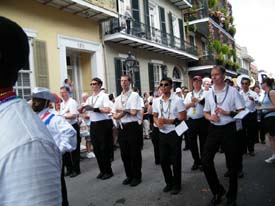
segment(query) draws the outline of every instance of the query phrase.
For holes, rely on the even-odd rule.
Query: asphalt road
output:
[[[85,159],[81,161],[81,175],[74,178],[66,178],[70,206],[203,206],[207,204],[212,197],[203,173],[198,171],[193,172],[190,169],[193,163],[190,151],[183,151],[182,166],[182,191],[177,195],[172,195],[168,193],[163,193],[162,190],[165,185],[160,166],[154,164],[152,144],[150,140],[146,140],[142,154],[143,156],[143,165],[142,172],[143,174],[142,183],[136,187],[122,185],[125,175],[123,165],[120,156],[120,150],[115,151],[115,159],[112,166],[115,175],[111,179],[105,180],[99,180],[95,178],[99,172],[95,159]],[[275,206],[275,164],[267,164],[263,161],[270,156],[270,150],[269,145],[256,144],[256,156],[252,157],[248,156],[244,156],[244,167],[245,177],[239,181],[239,187],[238,206]],[[222,176],[226,170],[225,165],[225,159],[223,154],[218,153],[215,158],[216,168],[222,184],[227,188],[228,179]]]

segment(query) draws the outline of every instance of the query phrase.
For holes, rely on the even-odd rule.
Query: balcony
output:
[[[116,0],[36,0],[44,5],[46,5],[51,6],[67,12],[69,12],[83,17],[89,19],[96,21],[102,21],[110,18],[117,17],[118,17],[116,10],[117,9]]]
[[[192,5],[190,0],[170,0],[171,3],[175,6],[182,10],[184,9],[191,8],[192,6]]]
[[[140,22],[133,22],[129,30],[127,30],[125,21],[122,16],[119,18],[115,18],[108,21],[103,22],[102,26],[103,30],[104,42],[113,42],[119,44],[126,45],[137,48],[144,49],[150,51],[168,55],[178,58],[183,59],[190,60],[198,60],[197,55],[197,49],[186,42],[182,39],[160,30],[156,28],[152,27]]]
[[[214,65],[222,65],[226,68],[226,72],[228,76],[235,77],[238,75],[236,66],[235,65],[229,65],[225,62],[227,61],[220,61],[216,58],[214,53],[210,51],[206,51],[204,52],[200,51],[198,52],[202,54],[200,55],[199,56],[199,60],[197,61],[189,62],[188,65],[188,70],[189,74],[195,75],[199,75],[206,76],[210,74],[210,72]]]

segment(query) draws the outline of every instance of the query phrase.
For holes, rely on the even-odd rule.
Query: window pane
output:
[[[18,75],[17,86],[20,86],[21,88],[22,84],[22,75],[20,71],[19,71]]]

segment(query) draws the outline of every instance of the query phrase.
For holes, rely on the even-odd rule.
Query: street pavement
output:
[[[154,165],[153,151],[153,147],[150,140],[144,140],[144,148],[142,152],[143,157],[142,178],[142,183],[136,187],[122,185],[122,181],[126,178],[119,150],[115,151],[115,159],[112,164],[114,175],[111,179],[105,180],[101,180],[95,179],[99,172],[97,165],[96,159],[85,159],[81,161],[81,175],[74,178],[66,177],[70,206],[204,206],[211,200],[212,196],[203,173],[199,171],[192,172],[190,169],[193,163],[190,151],[183,151],[182,164],[182,191],[177,195],[172,195],[169,193],[163,193],[162,190],[165,185],[160,166]],[[263,161],[270,156],[270,145],[257,144],[255,150],[256,156],[252,157],[247,155],[244,156],[244,178],[239,180],[238,206],[275,206],[275,164],[267,164]],[[228,179],[222,176],[226,172],[224,154],[217,153],[215,162],[218,174],[222,184],[227,188]],[[222,202],[221,206],[225,205],[225,201]]]

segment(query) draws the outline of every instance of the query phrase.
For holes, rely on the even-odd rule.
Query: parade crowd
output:
[[[194,162],[190,170],[201,170],[205,176],[213,195],[210,205],[216,205],[222,202],[224,196],[226,196],[226,206],[232,206],[237,205],[238,178],[244,177],[243,164],[243,155],[256,156],[254,145],[259,142],[265,145],[265,137],[267,133],[272,151],[270,157],[264,160],[267,164],[275,163],[275,101],[274,80],[267,77],[262,80],[261,85],[257,85],[251,88],[251,78],[243,76],[239,80],[240,85],[235,85],[231,79],[226,78],[226,68],[216,65],[211,71],[211,79],[198,76],[192,77],[192,88],[189,92],[187,87],[177,88],[173,92],[173,82],[171,78],[167,77],[162,78],[156,91],[146,92],[141,96],[136,88],[131,88],[131,77],[123,74],[120,79],[122,93],[116,97],[102,88],[104,83],[97,77],[92,78],[90,83],[92,94],[83,93],[81,103],[75,100],[73,94],[74,88],[70,79],[66,79],[60,89],[60,94],[54,94],[47,88],[37,87],[32,90],[32,99],[28,103],[16,96],[13,87],[17,79],[17,72],[28,62],[29,48],[27,37],[19,25],[3,17],[0,17],[0,147],[0,166],[1,170],[0,181],[0,206],[18,205],[23,206],[37,205],[42,206],[64,206],[69,205],[66,188],[65,175],[73,178],[81,174],[80,160],[81,142],[85,142],[87,158],[96,158],[99,172],[96,178],[103,180],[111,178],[115,173],[112,169],[112,162],[114,158],[114,148],[119,148],[125,172],[125,178],[121,184],[135,187],[142,183],[142,176],[146,175],[146,171],[142,171],[142,151],[144,139],[151,139],[154,151],[154,161],[156,165],[160,165],[164,179],[163,192],[175,195],[180,192],[182,181],[182,140],[186,141],[184,150],[190,150]],[[229,183],[228,190],[224,188],[217,177],[214,160],[216,152],[221,152],[225,154],[227,172],[223,175],[228,178]]]

